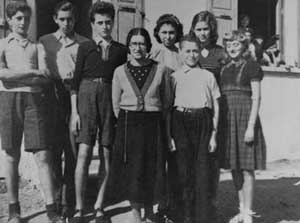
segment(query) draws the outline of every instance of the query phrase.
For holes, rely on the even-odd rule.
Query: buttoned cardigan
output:
[[[115,70],[112,85],[112,96],[113,108],[115,116],[117,117],[119,113],[120,109],[132,111],[142,111],[147,112],[168,110],[172,104],[172,95],[170,79],[170,75],[172,72],[172,70],[163,65],[153,61],[153,65],[145,83],[142,89],[139,89],[134,80],[128,69],[127,64],[121,65]]]

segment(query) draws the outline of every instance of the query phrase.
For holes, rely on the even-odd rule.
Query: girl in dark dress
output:
[[[199,38],[200,46],[200,52],[199,59],[200,67],[209,71],[213,73],[215,77],[219,86],[220,80],[220,72],[223,65],[224,53],[225,53],[223,47],[217,44],[218,37],[217,22],[215,16],[211,12],[207,11],[201,11],[194,16],[192,22],[190,30],[190,34],[194,35]],[[219,169],[219,155],[221,148],[218,142],[218,147],[216,151],[209,154],[209,178],[210,192],[209,190],[212,206],[211,211],[212,211],[211,215],[215,217],[217,216],[216,209],[217,192],[219,181],[220,170]]]
[[[222,142],[220,142],[224,148],[224,158],[222,163],[222,167],[231,170],[235,187],[238,193],[240,212],[229,221],[233,223],[241,222],[246,223],[252,223],[254,214],[252,210],[253,193],[255,177],[254,171],[257,169],[265,169],[266,165],[266,150],[265,141],[262,132],[262,128],[258,114],[260,105],[261,91],[260,83],[263,77],[263,73],[260,66],[250,55],[248,48],[248,42],[243,31],[233,31],[232,33],[225,35],[225,45],[228,56],[228,63],[222,68],[221,75],[221,87],[222,95],[220,107],[222,107],[222,113],[220,119],[220,130],[222,137]]]
[[[163,139],[170,139],[170,134],[164,136],[164,122],[165,118],[168,114],[172,99],[171,95],[170,76],[171,70],[164,66],[159,64],[148,57],[151,47],[151,41],[148,32],[142,28],[134,28],[129,33],[127,39],[127,43],[130,53],[130,60],[125,64],[117,68],[114,74],[112,89],[112,94],[113,108],[115,115],[118,119],[117,124],[117,130],[110,177],[109,182],[110,197],[122,195],[124,200],[129,200],[134,218],[134,222],[141,223],[141,217],[140,208],[145,207],[145,222],[152,222],[151,217],[153,213],[153,205],[156,192],[160,192],[163,180],[163,157],[167,146],[163,144]]]

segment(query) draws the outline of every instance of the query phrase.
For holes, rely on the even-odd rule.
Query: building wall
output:
[[[299,8],[300,2],[297,0],[284,0],[283,3],[283,7],[282,12],[284,16],[283,17],[283,30],[284,48],[284,53],[286,64],[291,65],[295,65],[295,63],[300,64],[299,58],[299,54],[298,56],[300,46],[299,43],[299,33],[298,31],[300,27],[299,16]]]
[[[297,73],[281,72],[269,72],[265,71],[265,76],[262,82],[262,97],[260,113],[262,124],[267,146],[267,160],[269,161],[281,159],[300,159],[300,139],[299,135],[300,129],[300,104],[298,103],[300,96],[300,73],[298,69]]]

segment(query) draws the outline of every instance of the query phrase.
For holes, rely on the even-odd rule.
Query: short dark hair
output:
[[[63,0],[65,1],[62,1],[57,4],[56,5],[54,9],[54,16],[57,16],[60,10],[61,11],[71,11],[74,17],[76,17],[76,8],[73,3],[69,2],[71,1]]]
[[[213,13],[212,13],[208,11],[202,11],[198,13],[197,13],[193,18],[191,27],[189,32],[190,34],[194,34],[194,30],[197,23],[200,22],[206,22],[209,27],[210,31],[210,40],[209,40],[211,44],[216,44],[216,43],[218,39],[218,30],[217,21]]]
[[[192,42],[196,43],[200,50],[200,40],[193,34],[186,34],[180,39],[179,44],[179,48],[182,49],[184,41],[185,42]]]
[[[167,24],[169,24],[173,26],[176,31],[176,42],[178,42],[181,38],[183,35],[183,26],[180,22],[179,20],[175,15],[171,14],[164,14],[160,16],[156,22],[156,25],[154,29],[154,36],[159,44],[160,42],[161,44],[161,40],[158,34],[162,25]]]
[[[94,3],[90,9],[89,14],[90,22],[92,22],[92,24],[95,20],[95,14],[105,14],[111,17],[112,20],[114,20],[115,15],[115,11],[114,6],[113,4],[109,2],[101,1],[98,0],[96,3]]]
[[[30,6],[25,2],[27,1],[21,0],[22,1],[10,0],[12,1],[8,1],[8,3],[6,7],[6,15],[8,18],[12,18],[18,11],[24,12],[28,12],[31,16],[32,11]]]
[[[130,30],[127,36],[126,43],[127,48],[129,48],[130,43],[132,36],[139,35],[143,36],[145,40],[148,54],[150,52],[152,47],[151,38],[147,30],[143,28],[134,28]]]

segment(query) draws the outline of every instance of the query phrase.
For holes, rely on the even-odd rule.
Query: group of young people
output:
[[[215,221],[217,189],[219,178],[219,168],[230,169],[239,199],[239,213],[230,219],[231,223],[253,223],[252,206],[255,169],[265,169],[266,157],[265,143],[258,114],[260,103],[260,83],[263,77],[263,72],[248,50],[249,43],[243,31],[234,31],[224,36],[224,48],[218,45],[217,21],[214,15],[207,11],[202,11],[194,16],[189,34],[183,35],[183,26],[175,15],[165,14],[158,18],[154,32],[159,48],[153,50],[150,35],[145,28],[133,28],[127,35],[126,46],[113,40],[111,36],[114,23],[115,9],[111,3],[98,1],[92,5],[89,15],[94,37],[88,40],[74,32],[75,6],[67,1],[59,2],[54,11],[53,18],[58,27],[56,32],[41,37],[37,44],[26,38],[32,9],[23,1],[12,1],[7,4],[6,15],[12,32],[0,42],[0,124],[2,148],[6,155],[5,160],[9,207],[9,223],[21,223],[21,216],[18,192],[18,168],[22,138],[24,133],[25,151],[32,152],[38,165],[41,186],[44,193],[48,222],[65,222],[66,218],[76,223],[84,222],[85,200],[88,171],[96,141],[99,138],[99,156],[101,160],[101,181],[94,207],[96,222],[109,222],[110,218],[103,209],[107,204],[124,200],[130,201],[134,223],[168,222],[205,223]],[[154,216],[153,207],[158,202],[158,213]],[[65,163],[62,169],[62,154]],[[144,207],[144,217],[140,214]]]

